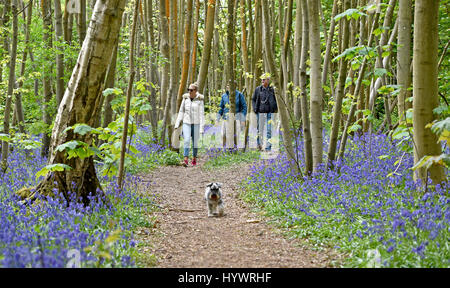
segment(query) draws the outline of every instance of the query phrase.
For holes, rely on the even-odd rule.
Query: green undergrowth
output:
[[[223,151],[221,148],[216,150],[211,150],[207,151],[205,156],[207,160],[203,167],[207,170],[213,169],[224,168],[228,168],[232,166],[247,163],[251,163],[260,159],[260,152],[256,151],[246,151],[248,152],[234,150],[230,151]]]

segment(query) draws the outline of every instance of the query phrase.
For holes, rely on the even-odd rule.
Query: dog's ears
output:
[[[214,184],[216,184],[219,188],[224,184],[217,182],[212,182],[206,185],[208,186],[205,187],[210,187]]]

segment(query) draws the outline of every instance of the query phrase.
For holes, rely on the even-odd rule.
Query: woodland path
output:
[[[233,167],[210,170],[203,169],[204,160],[200,159],[199,164],[195,167],[170,166],[162,167],[143,177],[145,181],[149,181],[151,185],[146,193],[156,195],[156,202],[162,208],[148,216],[156,218],[156,225],[146,230],[138,231],[137,240],[146,243],[138,248],[140,253],[155,254],[157,267],[224,267],[228,268],[241,267],[329,267],[338,256],[332,251],[314,251],[305,247],[300,240],[290,240],[283,236],[274,225],[267,223],[270,219],[252,211],[250,207],[238,197],[240,182],[249,175],[251,164],[243,164]],[[206,185],[211,182],[220,182],[224,184],[222,189],[225,206],[225,216],[218,218],[208,218],[205,203],[203,198]]]

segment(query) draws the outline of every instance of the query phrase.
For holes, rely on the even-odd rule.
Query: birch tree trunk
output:
[[[78,25],[79,39],[82,46],[84,40],[86,36],[86,0],[79,0],[80,2],[80,14],[78,14]]]
[[[310,100],[311,104],[311,129],[312,143],[313,165],[314,172],[323,161],[323,150],[322,121],[322,93],[321,70],[321,51],[319,19],[319,8],[320,0],[308,0],[309,20],[309,34],[310,48],[311,70],[310,74],[311,98]]]
[[[429,123],[433,122],[436,118],[433,113],[433,109],[439,106],[438,85],[438,71],[437,67],[438,55],[438,34],[439,0],[415,0],[414,27],[413,80],[413,126],[415,147],[414,152],[414,162],[417,163],[424,155],[433,156],[441,155],[441,147],[437,140],[437,136],[430,129],[424,127]],[[431,166],[429,170],[431,178],[435,184],[439,183],[445,180],[445,174],[442,166],[436,164]],[[415,181],[420,179],[424,185],[427,179],[427,170],[423,167],[416,170],[414,177]]]
[[[98,0],[95,6],[86,37],[77,60],[77,64],[74,69],[56,116],[52,132],[50,151],[49,164],[56,164],[60,163],[68,165],[73,169],[56,172],[49,172],[34,190],[42,195],[53,195],[53,188],[57,188],[64,196],[66,200],[70,202],[69,193],[74,193],[86,206],[89,202],[88,194],[97,195],[101,190],[94,166],[93,157],[68,159],[65,152],[55,150],[59,145],[74,140],[82,141],[88,144],[92,143],[93,136],[88,133],[84,135],[75,134],[72,129],[66,132],[66,128],[78,123],[84,123],[93,127],[101,110],[101,102],[104,81],[114,48],[117,42],[123,13],[126,0]],[[30,197],[35,198],[35,194]]]

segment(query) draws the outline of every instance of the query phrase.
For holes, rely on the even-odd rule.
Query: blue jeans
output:
[[[192,137],[193,147],[193,157],[197,157],[198,149],[199,129],[200,125],[198,124],[187,124],[183,123],[183,127],[184,147],[184,157],[188,157],[189,155],[190,145],[191,139]]]
[[[272,119],[272,114],[270,113],[258,113],[256,114],[257,118],[257,132],[258,130],[257,137],[257,144],[258,146],[262,146],[261,142],[262,142],[260,138],[264,138],[263,134],[265,126],[267,126],[267,134],[266,151],[270,151],[271,149],[271,144],[269,140],[271,139],[272,125],[272,124],[268,122]]]

